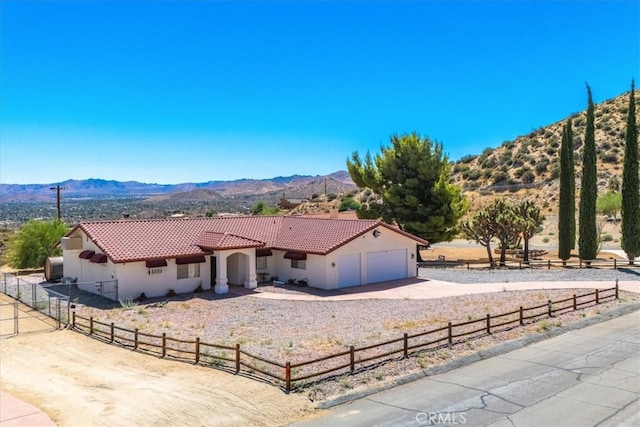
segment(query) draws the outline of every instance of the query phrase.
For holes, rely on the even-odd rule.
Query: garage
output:
[[[348,254],[346,255],[340,255],[337,262],[338,272],[338,287],[340,288],[361,285],[361,263],[360,254]]]
[[[401,249],[399,250],[372,252],[367,253],[367,283],[371,283],[394,280],[401,279],[408,277],[407,272],[407,249]]]

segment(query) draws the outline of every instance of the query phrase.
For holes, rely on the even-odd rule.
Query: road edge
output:
[[[625,315],[640,311],[640,302],[618,307],[587,318],[540,333],[532,334],[502,343],[453,360],[444,364],[421,371],[399,377],[380,385],[327,399],[315,404],[315,409],[328,409],[355,400],[376,394],[383,391],[430,376],[441,374],[466,366],[479,361],[507,353],[550,338],[569,332],[597,324]]]

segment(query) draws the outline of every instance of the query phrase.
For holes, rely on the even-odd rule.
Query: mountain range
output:
[[[280,193],[286,197],[309,198],[312,194],[339,193],[353,190],[357,188],[346,171],[339,171],[323,176],[312,176],[294,175],[286,177],[282,176],[268,179],[242,179],[230,181],[211,181],[200,183],[163,184],[143,183],[135,181],[120,181],[99,179],[71,180],[48,184],[0,184],[0,203],[19,202],[45,202],[56,198],[56,187],[60,187],[65,199],[102,199],[135,197],[136,198],[148,198],[152,201],[172,199],[181,200],[200,200],[251,194],[256,196]]]

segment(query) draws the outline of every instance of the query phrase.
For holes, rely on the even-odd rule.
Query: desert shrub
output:
[[[338,197],[337,194],[333,193],[329,193],[328,195],[327,193],[327,199],[328,201],[332,201],[336,199]]]
[[[548,159],[544,158],[535,164],[535,170],[538,175],[540,175],[546,172],[547,172],[549,164],[550,163]]]
[[[482,172],[478,169],[471,169],[468,173],[467,179],[473,181],[477,180],[478,179],[482,176]]]
[[[496,171],[493,175],[493,183],[496,184],[501,184],[506,182],[508,178],[508,174],[506,172],[502,171]]]
[[[487,168],[492,168],[496,166],[497,162],[496,158],[493,156],[489,156],[491,157],[487,157],[481,164],[482,167],[486,169]]]
[[[514,174],[517,178],[521,178],[524,173],[531,170],[530,168],[525,166],[515,170],[514,173]]]
[[[553,147],[550,146],[546,148],[545,153],[549,155],[553,155],[555,154],[557,150]]]
[[[463,156],[460,160],[461,163],[469,163],[476,159],[479,156],[475,155],[465,155],[467,156]]]
[[[547,138],[549,138],[553,136],[554,134],[551,130],[547,129],[544,133],[544,137]]]
[[[349,210],[356,210],[360,205],[359,203],[350,196],[342,199],[341,203],[338,210],[341,212]]]
[[[613,236],[610,234],[604,234],[603,236],[602,234],[601,241],[604,242],[610,242],[614,240]]]
[[[612,152],[608,152],[606,153],[602,153],[601,156],[602,161],[606,163],[617,163],[618,159],[618,157],[616,153]]]
[[[526,184],[531,183],[535,181],[535,177],[532,171],[530,170],[528,170],[524,172],[521,177],[522,182]]]

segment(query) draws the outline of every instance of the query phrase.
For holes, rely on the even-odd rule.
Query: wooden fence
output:
[[[317,381],[338,375],[353,373],[379,363],[398,357],[406,358],[420,351],[434,350],[464,342],[470,339],[521,326],[561,313],[580,309],[589,304],[597,304],[610,299],[618,299],[618,282],[614,287],[595,291],[555,301],[549,300],[545,303],[532,307],[520,307],[516,310],[459,323],[450,322],[445,326],[414,334],[405,333],[400,337],[391,340],[362,347],[350,346],[348,350],[307,361],[292,363],[288,361],[283,363],[270,360],[242,350],[239,344],[228,346],[203,342],[198,337],[194,340],[180,340],[165,335],[154,335],[141,332],[137,329],[129,330],[78,315],[73,311],[72,322],[73,329],[112,343],[116,343],[133,349],[185,361],[193,361],[197,364],[212,366],[277,382],[288,392],[297,383],[312,379]],[[324,364],[319,368],[313,368],[319,364]],[[333,364],[326,368],[328,362]]]
[[[552,268],[594,268],[617,269],[640,269],[640,263],[629,264],[628,260],[619,260],[615,258],[607,260],[598,259],[594,260],[571,260],[567,261],[557,260],[531,260],[527,262],[520,260],[507,259],[504,264],[499,264],[499,257],[495,257],[493,263],[489,263],[486,259],[477,261],[461,260],[449,260],[441,259],[428,261],[424,261],[417,263],[417,268],[464,268],[465,266],[467,270],[475,269],[498,268],[515,268],[519,269],[530,268],[545,268],[550,270]]]

